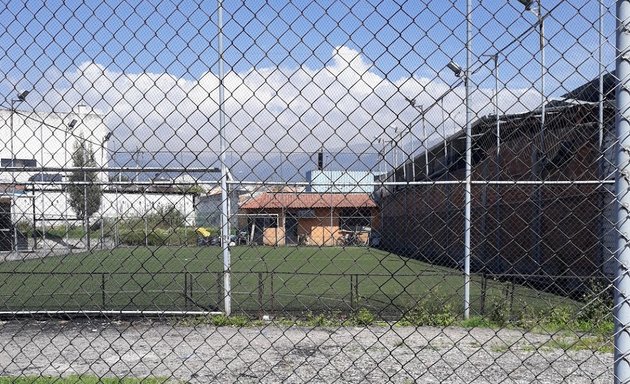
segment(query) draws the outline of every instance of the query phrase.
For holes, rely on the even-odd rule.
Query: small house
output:
[[[370,195],[366,193],[283,193],[265,192],[242,203],[239,209],[247,219],[247,230],[250,243],[275,246],[280,245],[309,245],[322,246],[345,245],[368,245],[372,228],[376,225],[378,209],[376,204]]]

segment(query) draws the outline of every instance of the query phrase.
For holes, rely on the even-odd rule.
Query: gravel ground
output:
[[[327,328],[285,327],[274,325],[241,328],[208,326],[176,327],[166,322],[105,322],[101,320],[43,321],[29,320],[0,323],[0,366],[4,375],[61,375],[84,374],[126,377],[166,376],[176,381],[199,383],[216,382],[278,382],[297,383],[302,382],[491,383],[605,383],[612,382],[612,354],[585,350],[573,351],[542,347],[550,336],[509,330],[416,327],[388,327],[384,326]]]

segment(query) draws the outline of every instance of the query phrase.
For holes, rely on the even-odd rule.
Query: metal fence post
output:
[[[102,273],[101,276],[101,288],[102,298],[101,296],[102,303],[102,307],[104,310],[106,301],[105,282],[105,273]]]
[[[614,374],[616,383],[626,383],[630,381],[630,320],[630,177],[630,60],[628,56],[630,52],[630,2],[626,0],[617,0],[616,58],[616,74],[619,80],[619,84],[616,90],[616,132],[619,143],[616,156],[617,165],[616,186],[616,197],[618,202],[617,219],[618,240],[614,298],[614,316],[615,322],[614,345]]]
[[[472,25],[471,21],[472,5],[472,0],[468,0],[466,12],[467,34],[466,45],[467,57],[466,61],[465,86],[466,122],[466,161],[465,192],[465,202],[464,255],[464,318],[468,319],[470,315],[470,266],[471,244],[471,220],[472,180],[472,133],[471,118],[470,91],[470,76],[471,74],[470,67],[472,63]]]
[[[264,297],[264,289],[263,274],[262,272],[258,272],[258,299],[259,315],[259,319],[263,319],[262,318],[264,314],[264,307],[263,303]]]
[[[218,0],[218,43],[219,65],[219,125],[220,147],[221,171],[221,191],[222,195],[221,216],[221,232],[223,255],[224,279],[224,309],[226,317],[231,314],[231,288],[230,275],[231,255],[229,247],[230,236],[228,210],[229,212],[229,197],[227,189],[226,143],[225,134],[224,90],[224,71],[223,48],[223,5],[222,0]]]

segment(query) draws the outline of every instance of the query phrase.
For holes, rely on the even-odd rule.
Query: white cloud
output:
[[[254,149],[261,152],[276,150],[285,152],[300,151],[312,152],[323,146],[330,150],[351,145],[367,145],[374,142],[374,137],[382,134],[384,127],[407,125],[417,114],[402,97],[415,97],[419,105],[428,105],[451,86],[439,78],[411,77],[392,81],[377,74],[360,51],[343,46],[333,49],[331,64],[319,69],[313,69],[306,66],[291,69],[280,67],[254,68],[241,72],[228,71],[224,79],[227,140],[232,150],[242,152]],[[38,90],[43,97],[37,108],[47,107],[57,110],[67,110],[83,101],[105,115],[107,123],[126,150],[132,151],[138,146],[150,151],[218,151],[218,115],[219,78],[209,71],[193,81],[163,73],[127,73],[111,70],[97,63],[84,62],[75,70],[64,73],[50,72],[50,84],[64,84],[56,89]],[[439,106],[427,114],[427,125],[437,129],[437,135],[442,137],[442,129],[449,133],[464,123],[463,87],[459,86],[444,101],[444,115],[448,120],[442,124],[442,111]],[[528,89],[503,89],[500,94],[500,108],[504,113],[528,110],[538,105],[538,92]],[[492,89],[478,89],[473,92],[473,109],[478,117],[492,112]],[[422,140],[422,132],[419,126],[412,131],[417,140]],[[444,78],[454,78],[449,73]]]

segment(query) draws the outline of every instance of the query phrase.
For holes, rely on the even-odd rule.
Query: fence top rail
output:
[[[313,272],[285,271],[261,271],[257,270],[245,271],[241,271],[232,269],[231,273],[244,274],[295,275],[308,276],[346,277],[350,276],[377,277],[401,278],[433,276],[459,276],[463,274],[463,271],[441,271],[423,270],[416,273],[393,273],[389,274],[385,273],[347,273],[343,272],[339,273]],[[206,274],[222,274],[226,272],[222,271],[158,271],[154,272],[140,271],[102,272],[104,271],[85,272],[79,271],[75,272],[39,271],[0,271],[0,275],[62,275],[92,276],[99,277],[103,275],[108,275],[112,276],[117,275],[127,276],[136,275],[170,275],[193,274],[201,275]],[[508,278],[541,278],[564,279],[609,279],[605,276],[581,275],[565,275],[506,273],[496,274],[479,272],[473,275],[498,280]]]

